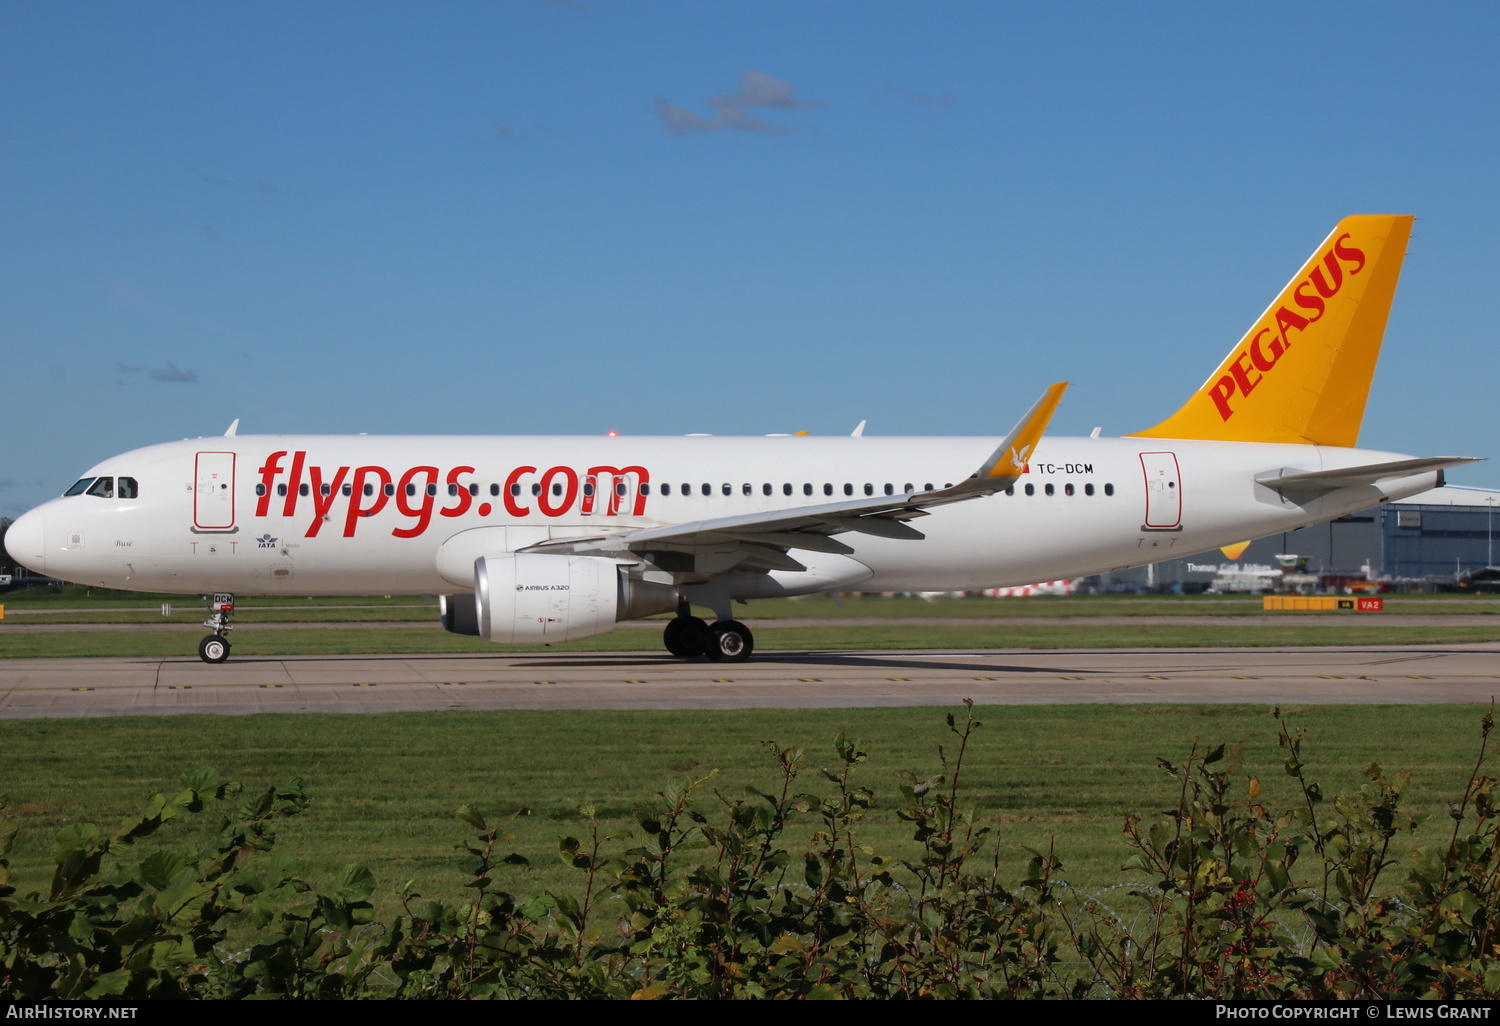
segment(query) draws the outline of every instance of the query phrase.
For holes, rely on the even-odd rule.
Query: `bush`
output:
[[[1305,776],[1301,734],[1277,716],[1278,734],[1297,799],[1284,810],[1265,807],[1256,778],[1243,778],[1235,749],[1194,745],[1182,764],[1159,762],[1178,787],[1173,808],[1127,819],[1128,868],[1149,874],[1152,883],[1131,888],[1140,908],[1126,916],[1066,887],[1054,852],[1032,852],[1020,879],[1003,883],[996,839],[962,800],[964,755],[980,725],[971,707],[946,721],[952,748],[939,747],[937,773],[903,775],[896,810],[915,840],[910,857],[895,858],[860,843],[858,827],[877,795],[856,780],[868,746],[840,734],[819,796],[803,789],[804,752],[766,743],[777,772],[770,786],[730,797],[713,790],[713,775],[667,789],[633,809],[637,831],[603,836],[588,802],[578,808],[589,829],[559,842],[559,856],[580,875],[579,892],[521,898],[495,885],[496,875],[527,860],[504,852],[520,812],[494,825],[474,806],[462,807],[472,898],[456,905],[427,900],[406,886],[403,913],[387,924],[373,921],[371,873],[349,865],[327,893],[296,877],[291,861],[275,848],[275,822],[309,806],[301,781],[249,794],[209,769],[186,774],[175,798],[159,794],[109,836],[87,823],[59,830],[49,891],[18,897],[4,859],[16,827],[6,818],[0,831],[0,996],[8,998],[731,997],[1493,998],[1500,990],[1500,952],[1491,928],[1500,894],[1494,779],[1483,774],[1493,717],[1483,718],[1479,753],[1443,843],[1420,848],[1403,869],[1389,855],[1391,839],[1418,826],[1401,808],[1406,778],[1370,763],[1359,791],[1330,800]],[[138,852],[136,845],[172,819],[213,808],[222,818],[212,850]],[[808,821],[816,827],[809,844],[787,845],[788,825]]]

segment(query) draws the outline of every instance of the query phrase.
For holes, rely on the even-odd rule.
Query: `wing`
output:
[[[928,509],[996,493],[1012,485],[1022,473],[1069,383],[1052,384],[973,475],[958,484],[940,490],[871,497],[690,522],[585,539],[556,540],[531,547],[532,552],[656,553],[713,551],[712,568],[696,567],[713,573],[736,567],[800,571],[806,568],[786,551],[795,549],[845,554],[854,550],[834,536],[849,531],[886,538],[920,540],[925,536],[908,522],[926,515]]]

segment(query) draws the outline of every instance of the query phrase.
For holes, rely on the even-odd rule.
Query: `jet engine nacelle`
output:
[[[582,639],[611,631],[618,621],[673,610],[677,604],[676,587],[629,577],[629,565],[604,557],[519,553],[479,558],[475,563],[475,602],[479,635],[497,643],[522,644],[553,643]]]

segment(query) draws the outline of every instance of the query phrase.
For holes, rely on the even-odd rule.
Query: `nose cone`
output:
[[[39,574],[45,574],[44,520],[39,510],[25,513],[5,531],[5,548],[16,562]]]

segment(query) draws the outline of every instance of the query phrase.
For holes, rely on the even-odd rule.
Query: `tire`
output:
[[[672,655],[682,657],[692,657],[704,655],[711,635],[709,626],[702,618],[688,616],[675,618],[668,623],[663,633],[663,641],[666,648]]]
[[[205,663],[218,664],[225,662],[228,658],[230,653],[230,645],[226,639],[218,635],[209,635],[201,640],[198,649],[198,654]]]
[[[735,620],[723,620],[715,623],[709,628],[710,637],[704,653],[712,662],[723,662],[734,663],[747,661],[753,650],[753,637],[747,626]]]

